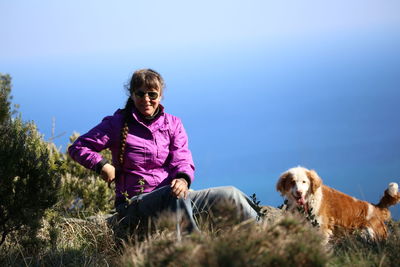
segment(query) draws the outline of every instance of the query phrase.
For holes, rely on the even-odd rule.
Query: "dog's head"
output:
[[[303,206],[307,203],[308,197],[316,192],[318,188],[322,185],[322,180],[314,170],[309,170],[305,168],[301,167],[296,167],[290,169],[282,174],[279,179],[277,184],[276,189],[291,202],[295,202],[299,205]]]

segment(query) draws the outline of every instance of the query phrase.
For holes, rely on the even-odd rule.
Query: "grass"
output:
[[[330,262],[331,266],[398,266],[398,256],[400,252],[400,222],[389,221],[388,226],[390,234],[387,240],[378,243],[364,240],[361,235],[357,234],[344,236],[344,237],[337,240],[333,243],[333,250],[334,256]]]
[[[23,239],[23,233],[11,236],[2,247],[0,254],[0,266],[397,266],[397,257],[400,251],[400,230],[398,222],[390,222],[391,235],[386,241],[378,243],[369,242],[357,235],[345,236],[332,242],[331,247],[327,248],[321,245],[321,237],[317,229],[303,219],[290,215],[273,223],[259,223],[247,222],[237,223],[236,218],[231,218],[226,214],[215,219],[211,225],[206,216],[200,223],[203,233],[179,236],[176,231],[175,217],[166,213],[153,223],[150,231],[142,232],[142,236],[134,235],[126,237],[122,243],[115,239],[114,233],[104,220],[84,220],[76,218],[66,219],[54,213],[49,213],[44,221],[39,235],[33,239]]]
[[[119,253],[115,244],[114,236],[110,228],[105,221],[101,222],[95,222],[79,219],[66,219],[61,217],[54,220],[44,221],[43,226],[36,240],[30,244],[15,238],[8,240],[0,254],[0,266],[110,266]]]
[[[180,242],[174,231],[157,231],[143,242],[126,245],[118,265],[131,266],[279,266],[286,265],[295,266],[299,264],[303,266],[323,266],[330,257],[320,245],[321,237],[312,227],[294,218],[289,217],[273,225],[259,224],[252,222],[245,222],[215,231],[216,227],[211,231],[206,229],[200,234],[187,235]]]

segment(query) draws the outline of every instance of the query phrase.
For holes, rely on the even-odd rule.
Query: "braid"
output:
[[[131,115],[130,113],[133,106],[133,100],[129,97],[126,103],[124,110],[124,115],[123,126],[121,129],[121,139],[119,159],[120,166],[122,169],[124,162],[124,158],[126,143],[126,141],[129,129],[128,122]]]
[[[165,85],[165,84],[163,79],[159,73],[151,69],[141,69],[134,72],[131,78],[130,83],[125,86],[131,96],[137,89],[138,89],[143,87],[147,89],[159,89],[161,94]],[[132,108],[135,104],[130,96],[127,101],[124,109],[124,113],[123,126],[121,129],[121,136],[120,151],[118,159],[121,167],[122,168],[124,161],[124,156],[126,144],[126,141],[129,129],[128,123],[133,119],[131,113]]]

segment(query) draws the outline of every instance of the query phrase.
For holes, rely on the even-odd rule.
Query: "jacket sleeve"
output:
[[[101,123],[96,126],[89,131],[85,134],[78,137],[74,143],[68,148],[68,152],[72,159],[73,159],[85,167],[92,170],[96,170],[96,165],[102,161],[103,159],[102,155],[99,152],[109,147],[111,142],[111,135],[113,131],[112,116],[104,118]]]
[[[176,119],[176,125],[171,139],[170,148],[170,153],[171,157],[170,166],[172,170],[172,178],[185,178],[188,182],[189,186],[194,179],[194,172],[195,168],[191,152],[188,147],[188,138],[185,130],[182,123],[179,119]]]

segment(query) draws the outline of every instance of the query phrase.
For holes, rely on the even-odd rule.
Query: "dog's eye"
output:
[[[301,182],[306,183],[306,181],[304,180]]]

